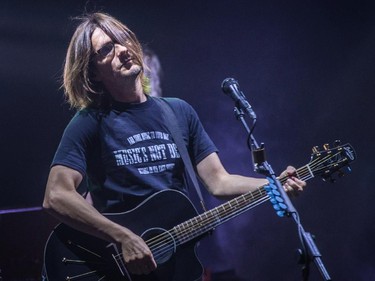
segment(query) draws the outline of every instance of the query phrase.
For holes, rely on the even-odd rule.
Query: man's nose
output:
[[[129,54],[129,50],[126,46],[119,44],[115,44],[115,49],[116,55],[120,57],[120,56],[124,56],[124,55],[128,56]]]

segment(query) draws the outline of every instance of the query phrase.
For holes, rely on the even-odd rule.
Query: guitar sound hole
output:
[[[157,264],[160,265],[168,261],[176,251],[176,244],[175,240],[171,234],[171,233],[164,229],[160,228],[152,228],[145,231],[141,236],[149,247],[152,253]]]

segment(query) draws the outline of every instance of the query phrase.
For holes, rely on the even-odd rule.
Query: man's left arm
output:
[[[266,179],[242,176],[228,173],[222,164],[217,154],[218,153],[211,153],[200,162],[198,163],[197,167],[198,175],[210,193],[215,197],[229,199],[245,193],[249,191],[252,191],[268,183]],[[306,186],[305,182],[300,180],[294,176],[295,172],[295,168],[288,166],[286,170],[281,173],[282,176],[288,175],[288,179],[284,185],[285,190],[289,193],[295,193],[302,190]]]

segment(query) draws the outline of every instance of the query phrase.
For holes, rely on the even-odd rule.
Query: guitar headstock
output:
[[[336,179],[333,174],[337,174],[338,177],[342,177],[345,173],[351,171],[349,164],[356,159],[356,155],[354,149],[349,143],[342,145],[336,140],[332,148],[330,148],[329,144],[324,144],[322,149],[316,146],[312,148],[313,152],[311,156],[311,160],[308,165],[308,169],[314,176],[319,175],[326,181],[334,182]]]

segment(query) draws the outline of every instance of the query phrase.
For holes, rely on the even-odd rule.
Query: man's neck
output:
[[[113,99],[119,102],[132,103],[141,103],[146,101],[147,99],[146,95],[143,92],[139,93],[134,93],[136,92],[129,93],[127,92],[126,94],[114,95],[112,95]]]
[[[146,101],[147,99],[146,95],[144,94],[142,85],[140,81],[136,81],[136,82],[130,85],[123,86],[119,89],[111,89],[110,93],[114,100],[121,102],[132,103],[141,103]]]

